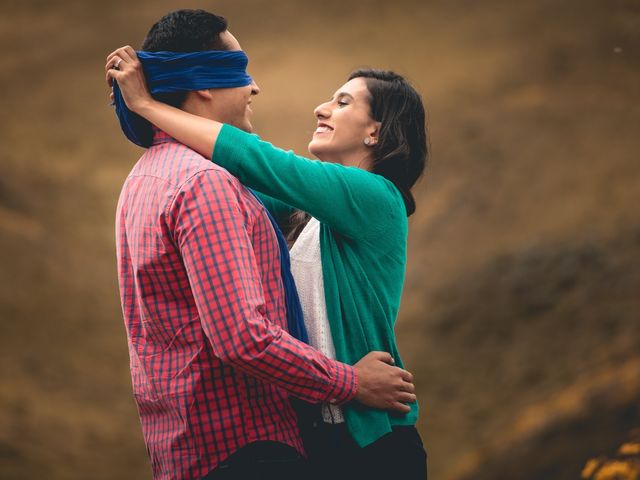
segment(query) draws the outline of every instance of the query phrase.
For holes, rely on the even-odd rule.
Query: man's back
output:
[[[159,131],[152,147],[141,157],[124,184],[118,205],[116,223],[119,280],[123,310],[128,337],[134,395],[138,407],[155,478],[200,478],[240,447],[257,440],[270,440],[288,444],[301,450],[295,419],[286,390],[260,380],[269,369],[298,368],[279,365],[262,342],[282,342],[286,321],[285,302],[280,276],[280,260],[276,237],[266,213],[254,196],[227,172]]]

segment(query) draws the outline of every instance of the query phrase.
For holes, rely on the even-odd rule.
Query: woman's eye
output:
[[[348,105],[348,102],[344,101],[343,102],[342,100],[337,102],[338,106],[341,107]]]

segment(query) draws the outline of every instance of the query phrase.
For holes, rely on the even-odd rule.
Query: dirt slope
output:
[[[225,14],[251,60],[251,72],[263,89],[255,104],[254,127],[264,138],[303,154],[313,126],[312,108],[331,95],[352,68],[369,64],[406,73],[422,91],[429,110],[433,155],[428,174],[418,187],[419,210],[412,219],[406,293],[397,327],[402,353],[417,378],[422,414],[419,426],[428,447],[431,479],[577,479],[586,459],[615,452],[632,426],[640,424],[638,373],[640,338],[640,163],[640,8],[635,1],[405,1],[230,1],[192,3]],[[0,259],[0,379],[0,478],[151,478],[135,408],[131,398],[125,337],[118,300],[113,241],[113,215],[120,185],[141,151],[123,141],[107,103],[102,70],[104,55],[123,43],[139,44],[151,23],[178,4],[166,1],[129,2],[6,0],[0,18],[2,108],[0,112]]]

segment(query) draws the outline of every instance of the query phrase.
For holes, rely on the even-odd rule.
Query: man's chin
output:
[[[226,123],[235,127],[248,133],[253,133],[253,127],[250,121],[246,120],[241,120],[243,121],[233,121],[223,122],[221,123]]]
[[[253,133],[253,127],[250,121],[248,120],[244,120],[240,126],[238,128],[248,133]]]

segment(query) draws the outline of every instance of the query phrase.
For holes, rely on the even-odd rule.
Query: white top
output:
[[[299,236],[290,250],[291,264],[291,269],[299,296],[310,345],[318,350],[329,358],[335,359],[335,349],[327,316],[320,248],[320,224],[318,220],[312,217]],[[323,420],[328,423],[338,423],[345,422],[341,407],[326,403],[322,407]]]

